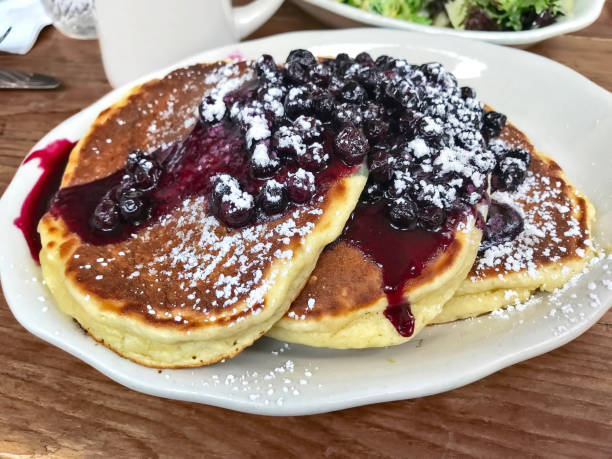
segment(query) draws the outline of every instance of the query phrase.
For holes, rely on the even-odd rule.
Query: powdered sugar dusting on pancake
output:
[[[272,276],[267,271],[272,264],[279,260],[291,261],[294,247],[312,232],[322,212],[321,208],[313,206],[300,207],[280,221],[252,226],[238,230],[228,230],[214,217],[207,215],[205,197],[184,200],[180,209],[161,220],[160,224],[142,231],[120,244],[105,247],[81,246],[73,256],[69,268],[90,285],[95,293],[110,299],[117,288],[121,288],[121,297],[126,300],[125,310],[135,310],[147,316],[149,320],[167,321],[185,325],[191,322],[214,322],[228,317],[256,314],[262,309],[265,294],[273,284],[276,277],[286,275],[287,266]],[[82,261],[92,259],[93,253],[100,262]]]
[[[534,155],[525,180],[515,192],[495,192],[490,196],[493,200],[510,205],[520,213],[524,222],[524,230],[516,239],[489,248],[477,258],[471,273],[471,279],[476,280],[495,273],[502,275],[513,272],[526,271],[533,277],[537,277],[537,269],[544,263],[556,263],[569,256],[585,257],[585,248],[590,244],[588,230],[584,221],[584,210],[576,207],[583,205],[583,200],[573,203],[568,192],[568,185],[560,175],[560,170],[556,164],[547,162]]]

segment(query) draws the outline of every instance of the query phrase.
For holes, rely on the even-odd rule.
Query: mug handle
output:
[[[256,0],[246,5],[232,8],[232,12],[236,31],[240,39],[244,38],[261,26],[266,21],[271,17],[282,4],[284,0]]]

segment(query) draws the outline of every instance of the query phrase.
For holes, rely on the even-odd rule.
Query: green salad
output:
[[[573,6],[573,0],[335,0],[370,12],[388,17],[405,20],[421,24],[452,27],[456,29],[479,30],[497,30],[518,31],[544,27],[555,22],[559,16],[568,14]]]

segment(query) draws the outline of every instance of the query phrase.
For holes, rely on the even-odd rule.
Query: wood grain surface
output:
[[[299,457],[528,457],[612,457],[612,315],[610,311],[585,334],[560,349],[511,367],[465,387],[442,394],[414,400],[394,402],[305,417],[275,418],[241,414],[218,408],[151,397],[124,388],[73,357],[29,334],[14,320],[2,296],[0,303],[0,457]],[[97,42],[70,40],[51,28],[45,29],[31,53],[21,56],[0,53],[0,67],[49,73],[64,81],[61,90],[36,92],[0,91],[0,186],[3,191],[26,153],[46,132],[110,90],[102,69]],[[580,32],[548,40],[529,49],[569,66],[608,90],[612,90],[612,0],[608,0],[602,15],[594,25]],[[287,2],[271,20],[252,36],[259,37],[286,31],[325,28],[322,24]]]

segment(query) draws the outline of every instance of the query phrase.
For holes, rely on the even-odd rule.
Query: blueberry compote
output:
[[[363,52],[354,59],[342,53],[335,60],[318,62],[312,69],[316,83],[328,86],[322,94],[316,86],[305,83],[305,89],[294,95],[323,119],[330,119],[337,129],[334,152],[350,164],[353,156],[363,157],[362,147],[366,151],[370,177],[358,205],[341,238],[355,246],[382,268],[383,290],[387,294],[389,306],[384,313],[402,336],[411,336],[414,329],[414,319],[403,295],[406,284],[421,274],[429,262],[446,249],[453,240],[457,226],[470,215],[476,216],[475,205],[487,199],[490,175],[495,172],[497,189],[511,190],[523,179],[528,161],[522,151],[511,151],[499,142],[490,146],[505,126],[506,118],[503,114],[485,110],[472,88],[458,86],[455,77],[436,62],[413,66],[404,60],[381,56],[375,60]],[[310,90],[312,104],[304,95]]]
[[[404,289],[408,281],[419,276],[430,261],[445,250],[454,239],[454,222],[450,218],[443,229],[433,231],[416,228],[408,230],[401,230],[390,225],[385,217],[386,211],[384,202],[380,201],[374,204],[359,203],[340,238],[355,246],[381,267],[383,279],[383,290],[387,297],[389,305],[384,312],[401,336],[408,337],[412,335],[414,330],[414,318],[411,313],[410,306],[404,299]]]
[[[112,175],[91,183],[60,190],[50,210],[61,215],[70,227],[87,242],[98,244],[122,240],[191,196],[207,195],[208,210],[228,227],[241,227],[273,218],[320,196],[340,177],[351,173],[366,159],[371,173],[360,203],[342,236],[381,265],[389,306],[385,314],[404,337],[413,334],[413,317],[402,295],[406,282],[420,274],[432,258],[450,243],[457,226],[486,197],[492,172],[496,189],[513,190],[524,177],[528,159],[524,151],[510,150],[496,140],[507,121],[503,114],[485,111],[472,88],[458,86],[455,77],[438,63],[415,65],[383,55],[374,60],[365,52],[353,58],[341,53],[336,58],[319,60],[306,50],[293,50],[282,67],[266,54],[253,62],[247,78],[235,78],[217,86],[198,105],[199,123],[183,141],[151,152],[135,151],[129,154],[124,168]]]
[[[25,159],[24,164],[34,159],[40,159],[39,166],[42,170],[42,173],[23,203],[19,217],[15,219],[14,224],[22,231],[34,260],[39,262],[39,253],[41,249],[41,243],[37,228],[38,222],[48,209],[51,200],[58,189],[71,151],[76,143],[65,139],[60,139],[39,150],[34,151]]]

